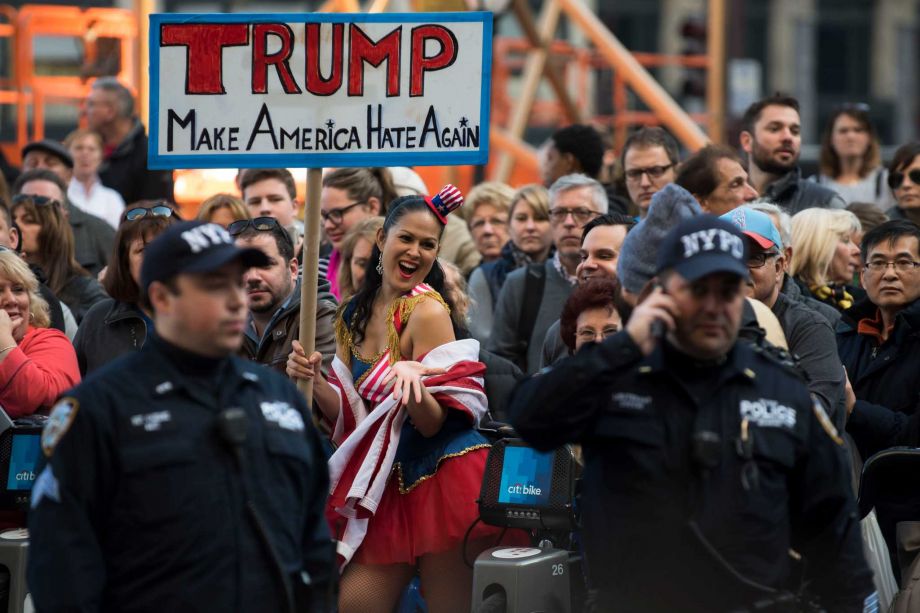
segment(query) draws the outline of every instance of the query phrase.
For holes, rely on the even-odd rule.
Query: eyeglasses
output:
[[[884,272],[889,266],[893,266],[897,272],[906,273],[914,271],[920,264],[920,263],[906,258],[903,258],[892,261],[884,260],[872,260],[866,264],[865,268],[870,271],[875,272]]]
[[[666,165],[659,165],[642,168],[636,168],[625,171],[625,175],[628,180],[636,182],[641,180],[641,177],[646,174],[648,175],[650,180],[661,178],[665,172],[674,166],[674,164],[668,164]]]
[[[901,187],[905,178],[905,173],[893,171],[888,175],[888,184],[892,191]],[[906,174],[914,184],[920,186],[920,169],[914,169]]]
[[[555,208],[549,211],[549,216],[551,223],[558,225],[564,222],[570,214],[578,225],[584,225],[601,214],[589,208],[580,207],[575,209],[561,208]]]
[[[22,203],[30,202],[35,206],[39,207],[48,206],[60,206],[60,201],[44,196],[38,195],[18,194],[12,197],[12,203],[14,206]]]
[[[157,205],[150,207],[139,207],[131,209],[125,212],[125,221],[134,221],[148,216],[155,217],[169,217],[176,216],[175,211],[170,207],[166,205]]]
[[[349,205],[327,211],[321,211],[320,214],[323,221],[329,221],[335,225],[341,224],[344,216],[350,209],[362,205],[366,205],[366,202],[356,202]]]
[[[764,252],[748,256],[746,264],[748,268],[763,268],[769,259],[779,256],[778,252]]]

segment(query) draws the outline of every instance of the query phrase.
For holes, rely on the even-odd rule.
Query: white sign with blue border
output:
[[[332,167],[484,164],[488,161],[492,23],[491,12],[460,13],[366,14],[159,14],[150,16],[150,130],[148,164],[153,169],[228,167]]]

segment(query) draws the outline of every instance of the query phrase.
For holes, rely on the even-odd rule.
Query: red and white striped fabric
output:
[[[383,388],[381,382],[389,369],[388,356],[383,356],[372,368],[381,372],[369,375],[358,389],[354,388],[350,368],[336,357],[328,381],[339,389],[341,405],[333,439],[339,446],[329,461],[330,479],[330,502],[336,514],[346,518],[345,531],[336,547],[345,565],[358,549],[367,531],[367,523],[376,511],[391,473],[402,427],[407,415],[406,409],[397,403],[392,394],[392,384]],[[424,365],[446,369],[447,373],[423,378],[426,389],[446,408],[463,411],[468,414],[474,427],[487,412],[487,401],[484,391],[482,375],[485,367],[478,361],[479,343],[471,338],[445,344],[429,352],[421,361]],[[380,403],[365,401],[365,392],[375,397],[386,394]]]

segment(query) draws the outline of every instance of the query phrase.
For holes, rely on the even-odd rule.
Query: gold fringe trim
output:
[[[364,362],[373,365],[388,351],[390,352],[389,359],[389,365],[393,364],[401,358],[400,338],[393,320],[398,316],[401,325],[405,325],[414,308],[424,299],[429,298],[436,300],[450,313],[450,309],[438,292],[432,290],[413,296],[400,297],[393,301],[386,312],[386,322],[387,336],[385,348],[370,360],[366,359],[358,353],[352,334],[353,320],[346,325],[343,316],[348,300],[340,305],[336,314],[335,329],[336,340],[339,345],[347,349],[343,354],[350,354]]]
[[[353,338],[349,326],[344,323],[344,310],[351,300],[351,297],[338,306],[335,318],[334,331],[337,344],[340,347],[347,348],[353,346]],[[342,352],[347,358],[348,352]],[[350,368],[350,359],[348,365]]]
[[[441,456],[438,460],[434,472],[423,476],[407,487],[405,486],[403,476],[401,463],[396,463],[393,469],[397,474],[399,486],[399,490],[401,494],[406,494],[410,492],[423,482],[434,476],[444,460],[458,457],[479,449],[490,448],[492,444],[486,443],[474,445],[457,452]]]

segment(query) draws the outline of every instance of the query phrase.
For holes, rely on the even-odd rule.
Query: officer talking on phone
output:
[[[794,611],[802,583],[828,612],[876,611],[877,605],[871,574],[864,559],[856,508],[849,489],[841,439],[819,403],[813,400],[798,373],[748,343],[737,342],[747,271],[744,239],[734,225],[705,214],[684,221],[666,236],[659,249],[657,267],[659,285],[632,313],[625,330],[556,364],[553,368],[520,384],[512,397],[512,423],[521,435],[537,448],[549,450],[569,441],[583,444],[585,463],[582,503],[587,560],[593,586],[598,589],[599,611]],[[803,557],[803,564],[794,564],[790,549]]]
[[[230,235],[218,225],[189,222],[174,225],[147,246],[141,272],[142,300],[153,315],[155,332],[141,350],[96,371],[55,405],[41,440],[47,461],[32,492],[28,583],[38,612],[281,612],[326,610],[323,601],[333,570],[333,550],[323,514],[328,487],[327,465],[303,397],[287,379],[269,369],[233,356],[240,346],[248,312],[243,277],[245,268],[269,263],[261,250],[236,248]]]

